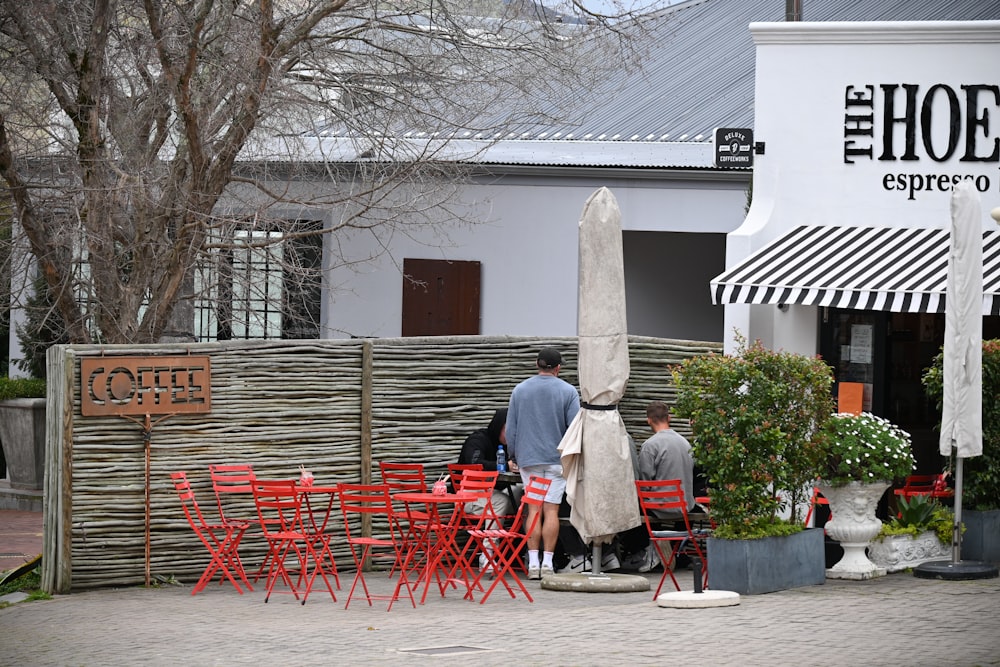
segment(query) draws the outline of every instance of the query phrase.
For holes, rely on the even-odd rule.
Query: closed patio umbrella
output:
[[[626,315],[622,240],[619,207],[611,191],[604,186],[589,197],[584,207],[579,226],[578,352],[578,367],[582,408],[569,427],[559,447],[564,475],[567,481],[567,498],[572,507],[570,520],[585,542],[594,545],[593,572],[598,574],[600,566],[600,545],[610,542],[616,534],[640,524],[630,439],[617,408],[627,386],[630,371]]]
[[[943,411],[939,446],[942,456],[956,455],[954,517],[952,560],[927,562],[915,568],[914,575],[924,578],[965,579],[996,577],[998,569],[990,564],[961,560],[961,532],[963,469],[963,458],[982,455],[982,358],[983,240],[982,217],[979,194],[970,182],[962,182],[954,188],[951,203],[951,227],[945,308],[945,337],[943,351]]]

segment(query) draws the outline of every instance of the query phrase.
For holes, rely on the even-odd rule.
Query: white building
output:
[[[986,337],[1000,337],[998,288],[1000,249],[987,211],[1000,204],[1000,102],[996,64],[1000,58],[999,6],[996,2],[805,3],[805,22],[784,23],[781,2],[705,0],[685,3],[665,12],[661,39],[641,75],[628,76],[612,100],[597,95],[585,103],[579,123],[500,143],[483,161],[489,172],[463,194],[478,206],[485,224],[454,232],[447,247],[405,238],[393,246],[396,258],[479,262],[478,334],[575,335],[576,329],[577,262],[576,227],[584,201],[598,186],[610,186],[622,209],[629,330],[634,334],[732,342],[736,333],[772,347],[825,356],[836,368],[838,380],[866,384],[866,406],[913,432],[920,467],[936,467],[933,407],[926,401],[919,378],[944,339],[941,301],[951,179],[971,178],[981,190],[987,245]],[[403,275],[387,261],[361,274],[338,273],[324,303],[324,335],[395,336],[406,333]],[[753,203],[747,215],[747,171],[715,167],[712,139],[716,127],[751,128],[754,134]],[[825,282],[834,271],[812,252],[830,245],[837,265],[853,266],[862,279],[848,286]],[[788,285],[772,279],[800,261],[806,265]],[[772,242],[784,243],[757,268],[752,259]],[[930,258],[937,267],[906,278]]]
[[[749,26],[756,45],[755,139],[766,146],[755,162],[753,203],[745,222],[727,238],[727,270],[713,281],[714,296],[726,306],[726,327],[773,347],[821,355],[835,367],[837,382],[857,382],[864,386],[864,407],[892,419],[913,433],[918,461],[926,467],[934,459],[936,413],[925,397],[919,378],[943,342],[951,188],[959,179],[973,182],[981,197],[984,244],[984,338],[1000,337],[1000,231],[988,213],[1000,204],[1000,75],[994,64],[1000,60],[1000,21],[964,22],[804,23],[756,23]]]

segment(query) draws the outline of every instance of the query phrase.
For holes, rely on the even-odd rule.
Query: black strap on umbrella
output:
[[[585,402],[581,402],[580,407],[584,409],[593,410],[602,410],[600,411],[617,410],[617,404],[607,405],[600,405],[592,404]]]

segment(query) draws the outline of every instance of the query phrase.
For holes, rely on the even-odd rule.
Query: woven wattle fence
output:
[[[467,433],[486,425],[495,409],[506,406],[512,387],[535,372],[534,363],[539,348],[550,345],[562,350],[565,361],[561,377],[576,386],[576,338],[451,337],[309,341],[234,341],[198,344],[142,346],[56,346],[49,350],[44,542],[42,588],[54,592],[146,583],[146,486],[145,445],[141,425],[121,417],[82,417],[80,360],[87,357],[200,355],[211,358],[211,412],[154,418],[149,447],[149,570],[156,581],[195,582],[207,563],[208,554],[189,528],[168,473],[186,470],[205,514],[215,520],[217,509],[208,474],[209,463],[251,463],[258,477],[280,479],[297,477],[300,464],[313,471],[317,484],[379,480],[379,460],[423,462],[434,477],[455,459]],[[631,336],[630,343],[631,378],[620,409],[628,431],[639,444],[648,436],[644,406],[654,398],[672,402],[674,393],[668,367],[692,356],[721,351],[721,344]],[[247,564],[260,563],[266,550],[262,539],[247,539],[240,552]],[[345,545],[334,538],[334,554],[341,568],[352,562]],[[252,498],[246,499],[246,512],[253,514]],[[679,420],[675,425],[683,433],[688,425]]]

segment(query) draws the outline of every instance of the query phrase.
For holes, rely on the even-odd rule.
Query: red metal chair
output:
[[[473,500],[466,502],[455,510],[458,514],[454,523],[456,534],[466,535],[467,531],[484,528],[496,529],[502,527],[500,520],[493,509],[492,499],[499,475],[497,471],[468,468],[463,470],[459,485],[455,490],[474,496]],[[459,548],[454,556],[451,580],[458,581],[457,573],[462,575],[461,581],[467,585],[472,577],[472,560],[478,550],[488,550],[492,548],[488,540],[480,543],[468,539],[464,545],[454,545]]]
[[[265,599],[266,603],[280,578],[289,589],[298,601],[302,592],[301,604],[305,604],[318,576],[323,580],[333,600],[337,599],[323,563],[323,550],[317,551],[317,536],[310,534],[303,525],[303,499],[292,480],[271,481],[256,479],[253,485],[253,494],[264,536],[269,546],[269,563]],[[290,569],[288,561],[289,557],[293,558]]]
[[[708,571],[704,545],[706,539],[711,533],[711,529],[692,529],[687,510],[687,504],[681,480],[637,480],[636,484],[642,516],[648,532],[651,543],[659,556],[664,571],[653,597],[655,602],[668,575],[678,591],[681,589],[672,571],[677,555],[684,554],[699,559],[703,568],[703,586],[707,587]],[[663,520],[654,513],[658,511],[676,513],[680,514],[684,529],[670,530],[659,530],[654,528],[654,524]],[[664,546],[668,551],[665,555]]]
[[[221,521],[225,524],[234,521],[249,524],[245,537],[262,538],[260,523],[253,500],[253,490],[252,485],[255,479],[252,464],[209,464],[209,471]],[[267,561],[265,557],[254,578],[254,582],[258,581],[267,566]]]
[[[423,463],[386,462],[382,460],[379,464],[383,483],[388,486],[390,495],[403,492],[414,492],[421,493],[428,492]],[[407,517],[406,541],[414,541],[417,537],[426,527],[429,516],[428,512],[411,508],[408,513],[404,505],[394,501],[394,509],[397,516]],[[396,568],[392,567],[390,571],[390,578],[394,575]]]
[[[259,525],[259,521],[253,501],[253,484],[255,477],[252,464],[209,464],[209,471],[218,507],[219,515],[224,523],[232,520],[236,520]]]
[[[218,572],[224,579],[228,579],[242,596],[243,591],[233,574],[236,574],[249,591],[253,590],[245,575],[237,554],[240,541],[249,524],[245,522],[234,521],[216,524],[208,523],[201,512],[194,492],[184,472],[174,472],[170,475],[183,507],[184,512],[191,528],[209,551],[211,560],[191,592],[193,596],[204,588]]]
[[[809,527],[810,522],[813,517],[815,510],[818,505],[824,505],[829,507],[829,502],[827,498],[823,496],[818,487],[814,487],[811,496],[808,510],[804,522],[805,527]]]
[[[465,596],[472,599],[474,589],[482,590],[481,580],[488,572],[492,572],[494,577],[492,584],[485,591],[479,603],[483,604],[501,582],[513,599],[517,596],[511,583],[515,584],[531,603],[533,599],[517,573],[520,568],[521,552],[526,548],[528,536],[532,533],[542,514],[542,506],[552,480],[533,476],[529,481],[517,512],[510,528],[479,528],[467,530],[470,538],[481,549],[488,540],[492,545],[492,550],[483,550],[487,555],[488,567],[480,571]],[[529,506],[534,506],[538,510],[529,525],[525,525]],[[507,581],[508,576],[512,582]]]
[[[407,551],[404,547],[405,534],[400,525],[393,507],[388,484],[369,485],[344,483],[339,486],[340,502],[344,520],[346,538],[356,565],[356,573],[345,605],[347,609],[360,582],[369,607],[374,599],[389,599],[387,611],[391,610],[393,603],[402,597],[400,593],[403,588],[415,609],[416,605],[412,588],[408,578],[411,568],[407,560]],[[370,592],[364,577],[364,570],[367,562],[378,552],[387,554],[394,560],[392,569],[399,573],[392,595],[375,595]],[[365,519],[373,523],[377,519],[384,520],[388,533],[380,537],[363,535],[360,528]],[[357,527],[352,531],[352,524]]]
[[[909,500],[916,495],[925,495],[935,498],[951,498],[954,494],[954,490],[948,487],[947,480],[948,472],[935,475],[911,475],[906,478],[903,487],[894,491],[895,495],[903,497]]]

